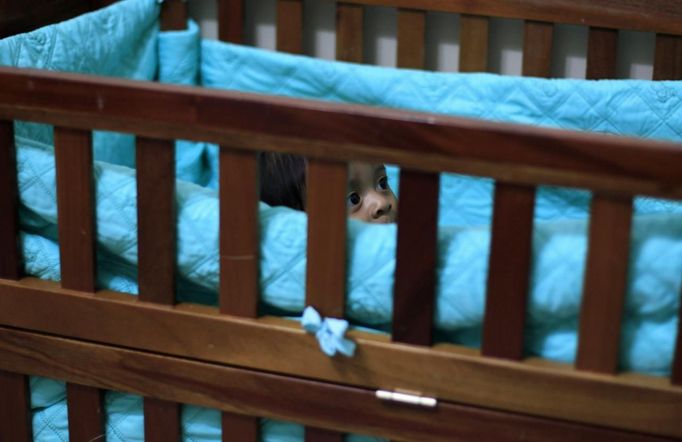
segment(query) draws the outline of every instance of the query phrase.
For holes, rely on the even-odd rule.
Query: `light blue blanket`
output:
[[[127,0],[106,10],[28,35],[0,41],[0,63],[150,79],[158,69],[160,80],[233,89],[439,112],[490,119],[681,141],[682,85],[677,82],[538,80],[481,74],[459,75],[405,71],[322,61],[208,41],[200,43],[197,30],[163,34],[156,44],[158,6],[154,0]],[[669,372],[675,335],[682,273],[682,217],[679,204],[640,197],[636,203],[625,324],[623,328],[621,367],[661,375]],[[575,355],[577,322],[583,274],[590,193],[542,187],[537,200],[526,351],[556,360],[571,361]],[[492,181],[444,174],[441,189],[436,327],[440,338],[477,346],[483,311],[488,252]],[[178,142],[178,266],[182,278],[179,299],[213,303],[218,280],[218,217],[216,147],[207,144]],[[95,135],[97,212],[100,286],[136,294],[136,214],[132,140],[129,136],[99,134]],[[50,279],[59,279],[54,166],[50,130],[36,125],[17,125],[17,136],[23,248],[27,273]],[[350,222],[347,315],[353,322],[381,329],[390,329],[395,248],[395,226],[379,226]],[[260,210],[262,302],[276,313],[296,314],[304,308],[306,214],[262,205]],[[33,406],[56,412],[64,385],[34,378]],[[50,429],[50,416],[36,412],[33,423],[45,425],[44,440],[59,440],[64,434]],[[135,399],[120,397],[122,406],[132,420],[141,420]],[[110,418],[111,441],[124,432],[113,414]]]

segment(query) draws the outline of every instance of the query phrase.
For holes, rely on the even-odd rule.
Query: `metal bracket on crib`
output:
[[[429,408],[435,408],[437,405],[437,398],[426,397],[419,394],[397,390],[398,391],[377,390],[375,395],[378,399],[391,402],[395,402]]]

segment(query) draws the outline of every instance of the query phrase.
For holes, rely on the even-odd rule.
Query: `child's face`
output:
[[[380,165],[357,162],[350,162],[349,167],[349,179],[347,199],[348,214],[350,218],[373,223],[393,223],[396,219],[398,206],[396,197],[388,184],[385,167]]]

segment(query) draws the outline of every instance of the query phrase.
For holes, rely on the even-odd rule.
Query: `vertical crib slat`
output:
[[[417,10],[399,9],[398,14],[397,45],[397,65],[402,68],[424,69],[425,61],[425,34],[426,12]]]
[[[655,80],[677,80],[682,79],[682,37],[657,33],[656,37],[653,78]]]
[[[95,388],[85,386],[76,384],[67,384],[68,425],[70,442],[88,442],[101,439],[103,435],[104,423],[103,396],[101,391]]]
[[[343,317],[345,309],[346,251],[347,210],[346,205],[347,179],[347,165],[343,163],[314,159],[309,159],[307,175],[307,188],[306,209],[308,216],[308,234],[306,284],[306,305],[314,306],[323,317]],[[345,439],[342,433],[311,427],[305,427],[305,442],[341,442]]]
[[[83,130],[55,127],[54,132],[58,211],[58,231],[60,247],[61,277],[62,288],[91,292],[95,292],[95,244],[94,197],[92,179],[92,156],[91,133]],[[88,441],[101,435],[103,430],[103,418],[101,406],[102,394],[98,389],[74,384],[67,384],[67,399],[70,442]]]
[[[28,376],[20,374],[8,372],[0,370],[0,441],[30,442],[33,440],[32,433]]]
[[[345,308],[346,254],[346,234],[347,212],[346,203],[347,181],[347,166],[343,163],[310,158],[308,163],[307,188],[308,237],[306,283],[306,304],[314,306],[322,316],[343,317]]]
[[[244,0],[218,0],[218,36],[221,41],[236,43],[242,43],[244,32]]]
[[[225,412],[223,412],[221,425],[222,427],[222,436],[221,441],[224,442],[240,441],[247,442],[257,442],[259,439],[259,433],[258,418],[254,417]]]
[[[677,331],[676,344],[674,352],[674,357],[671,375],[671,383],[675,385],[682,385],[682,320],[678,320],[678,327]],[[678,318],[682,318],[682,303],[680,303]]]
[[[492,232],[492,241],[490,253],[482,350],[482,355],[511,359],[521,359],[523,355],[523,339],[530,268],[533,218],[535,198],[535,187],[496,182]]]
[[[460,44],[459,67],[459,72],[483,72],[487,71],[488,61],[487,63],[489,30],[489,18],[487,17],[462,14],[460,17]]]
[[[630,242],[630,230],[632,214],[632,198],[594,194],[592,203],[589,238],[589,246],[580,320],[578,351],[576,365],[577,369],[608,373],[615,373],[617,369],[622,313],[626,288]]]
[[[162,140],[138,137],[136,151],[138,214],[138,268],[139,300],[169,305],[174,305],[175,289],[176,232],[175,209],[175,179],[174,146],[173,141]]]
[[[400,208],[398,214],[398,231],[395,280],[394,288],[393,341],[421,345],[430,345],[432,341],[432,331],[435,293],[437,245],[437,228],[439,181],[438,174],[401,169],[400,178]]]
[[[221,313],[252,318],[257,317],[259,290],[258,163],[256,154],[232,150],[229,146],[221,145],[219,162],[220,222],[220,278],[219,301]],[[218,9],[219,40],[240,44],[244,42],[244,0],[219,0]],[[221,412],[222,442],[236,441],[255,442],[259,440],[259,421],[257,417]]]
[[[360,63],[363,59],[363,31],[364,11],[363,6],[343,3],[338,3],[337,10],[336,25],[337,29],[336,46],[336,58],[339,60]]]
[[[0,253],[0,278],[11,279],[19,279],[21,262],[18,240],[18,198],[16,153],[14,139],[13,121],[8,120],[0,120],[0,215],[0,244],[2,244],[2,253]]]
[[[58,231],[60,247],[61,279],[64,288],[91,292],[95,292],[95,230],[93,200],[94,200],[92,181],[92,158],[91,135],[88,131],[55,127],[54,133],[58,207]]]
[[[396,342],[401,342],[419,345],[430,345],[432,341],[432,331],[435,289],[435,274],[437,250],[437,228],[439,180],[439,174],[402,169],[400,176],[400,205],[398,224],[392,339]],[[424,53],[425,47],[425,27],[426,15],[425,11],[400,10],[398,22],[398,67],[422,69],[425,63]]]
[[[226,146],[220,146],[220,264],[221,268],[220,289],[220,308],[222,313],[252,318],[257,317],[259,289],[258,242],[258,167],[256,153],[231,150]]]
[[[160,18],[161,22],[161,30],[165,31],[178,30],[182,30],[186,29],[187,23],[187,4],[186,0],[165,0],[161,6],[161,14]]]
[[[551,73],[551,63],[552,41],[554,25],[551,23],[531,21],[526,21],[524,25],[524,34],[523,61],[522,72],[524,76],[528,76],[548,78]]]
[[[176,232],[175,199],[175,159],[173,141],[138,137],[136,144],[136,154],[138,209],[138,274],[139,296],[140,301],[169,305],[175,304]],[[148,397],[144,397],[144,413],[145,441],[156,441],[177,440],[180,429],[178,404]]]
[[[276,26],[277,40],[277,50],[290,53],[303,54],[303,0],[277,0],[277,22]]]
[[[618,35],[618,31],[614,29],[608,29],[591,27],[589,30],[586,75],[586,79],[603,79],[616,77],[616,58]]]
[[[144,420],[144,438],[145,442],[163,442],[178,441],[181,433],[180,418],[180,407],[176,404],[154,398],[145,397],[143,406]]]

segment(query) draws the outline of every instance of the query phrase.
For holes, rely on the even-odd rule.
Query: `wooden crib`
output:
[[[664,378],[617,372],[617,358],[627,270],[633,194],[682,199],[682,145],[485,122],[407,112],[73,75],[4,68],[0,70],[0,415],[0,441],[31,441],[28,374],[67,380],[70,441],[92,441],[103,433],[101,388],[144,395],[145,441],[178,440],[180,402],[222,409],[223,441],[255,441],[258,436],[257,416],[305,423],[307,442],[342,441],[344,432],[378,435],[394,440],[489,441],[682,440],[682,342],[678,337],[672,377]],[[307,302],[327,317],[344,315],[347,161],[387,162],[402,166],[394,313],[392,336],[351,332],[359,347],[354,358],[327,358],[299,325],[280,318],[258,317],[257,150],[286,151],[309,157]],[[682,79],[682,3],[668,0],[524,0],[346,0],[337,4],[337,58],[362,62],[363,5],[398,7],[398,63],[400,67],[423,68],[426,10],[460,13],[460,71],[485,71],[490,16],[524,19],[523,75],[549,77],[554,23],[588,25],[587,78],[614,77],[618,28],[656,32],[654,79]],[[577,363],[573,367],[522,356],[523,335],[528,287],[535,188],[541,184],[582,187],[594,191]],[[450,344],[432,345],[439,173],[445,171],[491,177],[496,180],[483,344],[480,352]],[[174,177],[172,140],[177,138],[207,141],[220,144],[220,287],[218,308],[174,303]],[[139,237],[139,298],[95,289],[95,271],[91,135],[93,128],[137,134]],[[24,277],[19,269],[16,165],[12,122],[17,119],[55,124],[62,284]],[[53,0],[28,13],[20,1],[0,3],[0,28],[6,36],[100,6],[97,2]],[[277,0],[277,47],[284,52],[302,52],[302,0]],[[219,39],[242,42],[244,0],[218,0]],[[186,3],[166,0],[162,8],[163,29],[185,27]]]

